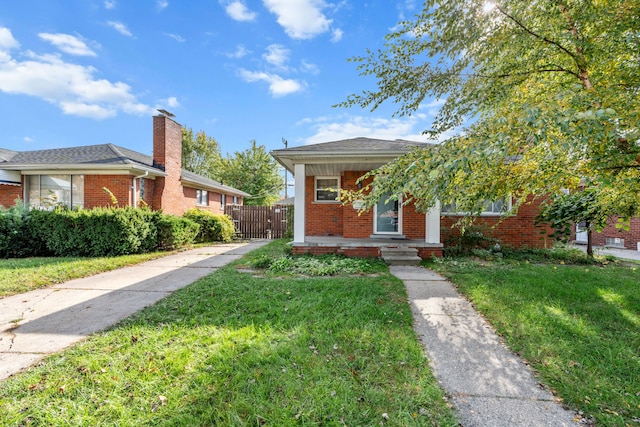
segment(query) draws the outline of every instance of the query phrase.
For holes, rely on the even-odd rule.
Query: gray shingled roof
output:
[[[94,145],[18,152],[5,163],[0,163],[0,167],[7,168],[12,166],[37,165],[126,165],[135,163],[149,167],[153,167],[152,157],[121,147],[111,144]]]
[[[408,152],[417,147],[430,147],[434,144],[403,140],[388,140],[361,137],[270,151],[271,155],[287,170],[294,173],[295,164],[306,164],[306,174],[319,176],[324,175],[328,176],[338,174],[347,170],[361,171],[374,169]]]
[[[244,197],[250,197],[250,194],[232,187],[228,186],[221,183],[199,175],[189,171],[183,169],[181,173],[181,177],[183,181],[194,184],[202,186],[208,188],[215,188],[224,192],[228,194],[236,195]]]
[[[300,152],[310,153],[343,152],[370,151],[379,152],[407,152],[418,146],[428,146],[429,144],[420,142],[403,140],[387,140],[362,137],[308,145],[278,150],[274,150],[274,152],[282,153],[286,152],[292,154]]]

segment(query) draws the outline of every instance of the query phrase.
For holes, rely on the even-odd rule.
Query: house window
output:
[[[338,189],[340,188],[340,177],[315,177],[315,201],[322,202],[337,202],[339,195]]]
[[[226,204],[226,196],[225,194],[221,194],[220,205],[221,209],[225,209],[224,208]]]
[[[27,178],[26,201],[33,207],[49,209],[58,206],[65,206],[71,208],[84,208],[84,175],[32,175]]]
[[[196,201],[197,205],[208,205],[208,192],[205,190],[198,190],[200,189],[196,190]]]
[[[483,201],[483,208],[480,214],[482,216],[496,216],[501,215],[505,213],[511,209],[511,197],[507,198],[501,198],[495,201]],[[442,206],[441,211],[442,214],[457,215],[463,215],[467,213],[459,211],[454,204],[446,204]]]
[[[237,196],[233,196],[233,204],[236,205],[238,204],[238,198]]]

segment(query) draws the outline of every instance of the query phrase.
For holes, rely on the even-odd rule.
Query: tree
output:
[[[554,229],[554,237],[566,241],[570,236],[573,226],[577,224],[584,224],[587,234],[587,254],[593,258],[592,231],[601,231],[606,225],[611,212],[602,209],[598,202],[597,188],[590,188],[572,193],[563,193],[544,203],[541,211],[535,221],[547,223]]]
[[[200,175],[211,178],[215,175],[215,169],[217,164],[221,158],[220,148],[218,142],[212,137],[208,137],[203,131],[199,131],[194,138],[193,129],[182,127],[182,167],[185,169]]]
[[[425,99],[435,98],[444,101],[428,133],[436,137],[448,131],[459,130],[458,135],[431,149],[419,149],[373,172],[374,182],[352,198],[362,198],[368,207],[385,194],[404,195],[406,201],[415,200],[424,211],[437,202],[454,203],[463,211],[478,213],[484,200],[510,196],[515,198],[513,209],[537,197],[560,193],[562,189],[576,190],[581,184],[599,189],[596,202],[602,209],[628,217],[637,213],[640,200],[640,101],[640,0],[538,0],[533,2],[498,0],[494,5],[478,0],[426,0],[423,11],[413,20],[401,23],[400,29],[388,35],[384,48],[354,59],[362,76],[377,78],[377,89],[350,96],[338,106],[358,106],[374,110],[384,102],[393,101],[399,105],[396,115],[409,115],[417,111]]]
[[[279,173],[277,164],[267,151],[264,145],[258,145],[254,139],[249,148],[243,151],[235,152],[233,156],[228,155],[217,162],[215,176],[218,181],[251,194],[251,198],[245,198],[244,205],[268,205],[277,201],[284,184],[282,177]]]

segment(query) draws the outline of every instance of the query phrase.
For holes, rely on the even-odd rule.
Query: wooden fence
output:
[[[227,205],[224,213],[232,218],[237,234],[240,238],[258,238],[275,239],[284,237],[289,227],[293,225],[293,205],[253,206]]]

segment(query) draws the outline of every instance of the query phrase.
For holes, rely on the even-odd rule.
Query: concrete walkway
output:
[[[268,242],[264,240],[245,243],[216,245],[182,252],[140,264],[52,286],[47,288],[0,299],[0,381],[33,364],[47,355],[61,350],[89,336],[114,324],[147,306],[151,305],[175,291],[186,286]]]
[[[623,259],[636,261],[640,261],[640,251],[630,249],[622,248],[618,248],[602,246],[594,246],[593,249],[594,255],[612,255],[620,259]],[[586,252],[586,245],[582,244],[574,244],[573,246],[585,252]]]
[[[469,302],[461,297],[450,282],[430,270],[411,266],[395,266],[390,268],[392,274],[404,281],[415,322],[415,329],[423,344],[436,378],[449,396],[461,423],[464,427],[563,426],[577,425],[574,413],[563,408],[550,392],[543,389],[536,380],[528,366],[505,347],[490,326],[474,309]]]

